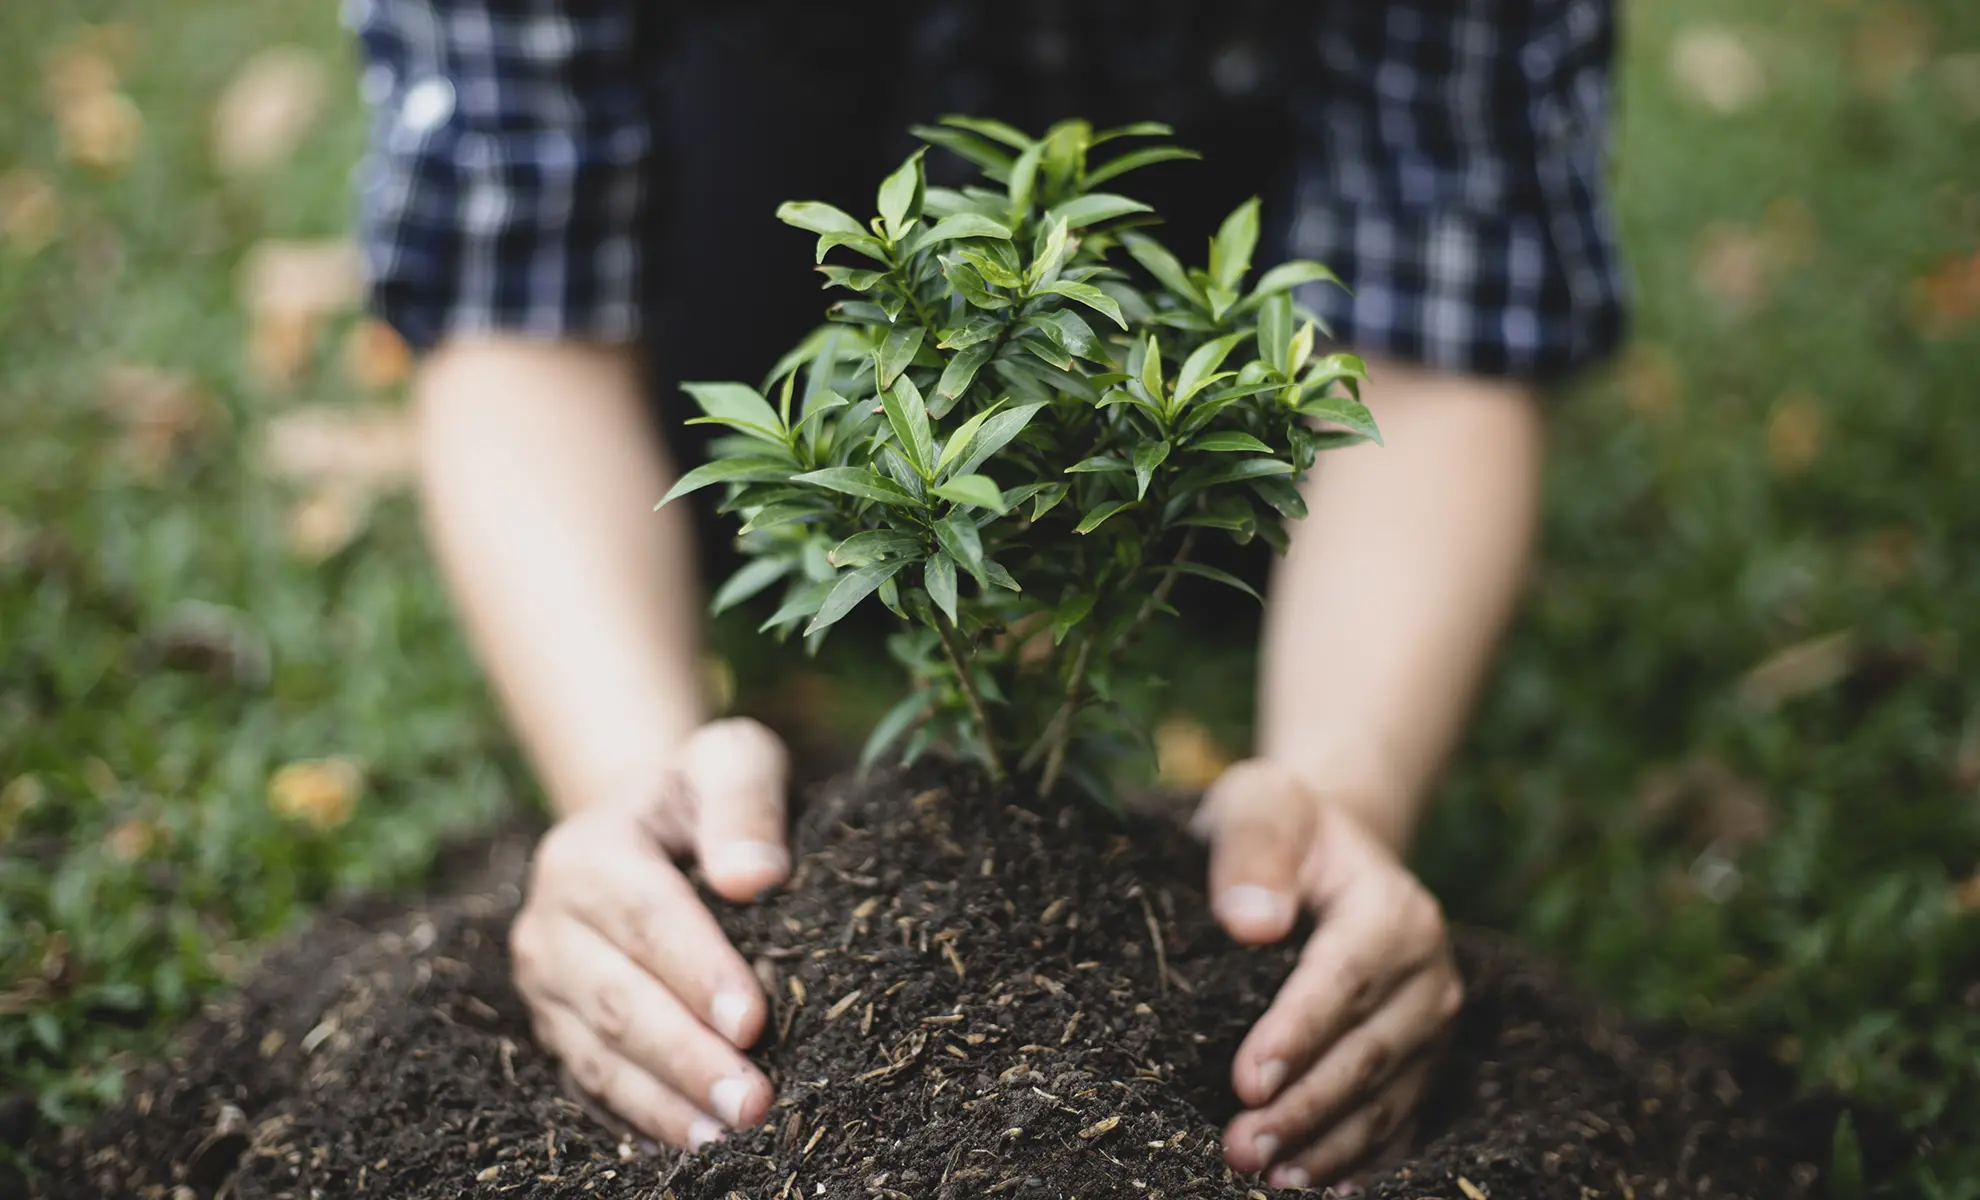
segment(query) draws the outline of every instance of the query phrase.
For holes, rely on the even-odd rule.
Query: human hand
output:
[[[1275,943],[1291,933],[1302,904],[1312,908],[1317,924],[1291,976],[1240,1047],[1232,1067],[1233,1088],[1248,1109],[1229,1124],[1223,1137],[1227,1161],[1240,1172],[1265,1171],[1272,1187],[1335,1185],[1342,1195],[1360,1190],[1348,1177],[1402,1155],[1413,1132],[1412,1120],[1449,1027],[1462,1005],[1463,991],[1439,906],[1397,856],[1345,809],[1324,803],[1280,764],[1257,758],[1229,768],[1209,789],[1194,826],[1212,845],[1210,889],[1214,914],[1232,936],[1251,945]]]
[[[772,1087],[739,1051],[756,1041],[768,1009],[752,970],[727,940],[674,859],[692,854],[713,889],[726,899],[744,903],[784,879],[790,867],[784,826],[787,754],[777,737],[757,722],[732,718],[703,726],[685,741],[673,777],[660,796],[582,810],[558,822],[537,847],[527,895],[510,937],[515,983],[531,1012],[538,1042],[562,1059],[576,1084],[646,1136],[693,1149],[763,1120],[773,1099]]]

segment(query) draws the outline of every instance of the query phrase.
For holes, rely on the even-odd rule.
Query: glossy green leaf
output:
[[[1173,136],[1174,128],[1162,122],[1142,121],[1097,132],[1092,138],[1090,144],[1095,146],[1126,137]]]
[[[1231,352],[1251,336],[1249,332],[1238,332],[1205,343],[1190,354],[1178,372],[1175,393],[1176,405],[1186,404],[1200,391],[1218,378],[1214,374]]]
[[[1302,494],[1294,484],[1283,478],[1265,478],[1252,481],[1249,486],[1262,499],[1284,517],[1290,520],[1302,520],[1308,515],[1308,507]]]
[[[902,508],[920,508],[919,504],[909,492],[896,482],[870,469],[851,467],[832,467],[794,476],[793,482],[809,484],[845,494]]]
[[[841,266],[825,265],[817,268],[827,279],[827,286],[837,286],[860,292],[867,292],[886,278],[886,272],[875,270],[846,268]]]
[[[886,263],[888,259],[886,247],[878,238],[866,233],[836,232],[822,235],[817,243],[816,261],[821,264],[832,249],[846,247],[878,262]]]
[[[919,351],[926,335],[925,327],[910,324],[897,326],[890,330],[877,353],[878,386],[882,389],[891,388]]]
[[[1189,443],[1189,449],[1216,452],[1252,452],[1269,455],[1273,452],[1273,448],[1253,435],[1240,431],[1222,431],[1205,435]]]
[[[1279,265],[1267,271],[1260,279],[1241,307],[1247,309],[1260,306],[1269,297],[1290,292],[1294,289],[1311,283],[1324,282],[1345,286],[1335,273],[1319,263],[1301,260],[1297,260]]]
[[[1011,307],[1013,301],[991,291],[980,275],[966,263],[958,259],[943,262],[942,270],[956,290],[975,308],[994,311]]]
[[[1137,446],[1134,453],[1133,466],[1137,487],[1136,500],[1145,498],[1154,473],[1168,458],[1173,448],[1169,441],[1148,441]]]
[[[1170,568],[1179,573],[1206,579],[1223,584],[1245,593],[1262,604],[1265,600],[1257,590],[1240,578],[1226,571],[1204,564],[1192,562],[1186,562],[1174,565]]]
[[[790,464],[760,457],[719,459],[703,465],[682,476],[655,507],[655,511],[678,498],[714,484],[737,482],[783,482],[792,478],[793,470]]]
[[[1316,337],[1316,325],[1309,320],[1294,336],[1289,343],[1285,359],[1282,365],[1283,373],[1289,377],[1298,375],[1311,357]]]
[[[1034,291],[1055,283],[1064,264],[1069,238],[1069,229],[1064,219],[1049,223],[1042,235],[1037,254],[1025,273],[1026,285]]]
[[[1169,292],[1199,308],[1206,308],[1208,303],[1202,292],[1189,277],[1179,260],[1165,248],[1151,238],[1137,233],[1129,233],[1123,236],[1123,244],[1131,256],[1146,269]]]
[[[759,627],[758,632],[764,632],[792,624],[819,611],[834,585],[831,581],[804,583],[793,587],[778,610]]]
[[[925,125],[910,126],[910,134],[932,144],[944,148],[981,168],[993,178],[1006,178],[1014,165],[1013,156],[995,148],[991,143],[960,129]]]
[[[1070,486],[1065,484],[1049,484],[1041,487],[1034,499],[1031,518],[1034,522],[1040,519],[1064,500],[1070,492]]]
[[[1090,615],[1096,603],[1096,596],[1090,592],[1082,592],[1071,596],[1054,609],[1051,628],[1054,644],[1060,644],[1071,630]]]
[[[708,417],[725,421],[754,425],[775,431],[783,428],[775,409],[760,393],[744,384],[723,382],[697,382],[682,384],[683,390],[690,394]]]
[[[869,236],[868,231],[853,217],[832,205],[815,201],[794,201],[782,204],[776,211],[777,218],[785,223],[822,236],[834,234]]]
[[[983,550],[980,532],[972,519],[958,512],[953,514],[936,523],[935,531],[938,541],[943,550],[972,576],[981,577],[983,564]]]
[[[1281,294],[1271,298],[1261,307],[1257,329],[1259,355],[1272,371],[1283,373],[1291,342],[1293,317],[1293,302],[1289,295]]]
[[[1232,295],[1232,301],[1250,267],[1260,234],[1260,199],[1253,197],[1240,206],[1227,217],[1212,242],[1210,257],[1209,273],[1217,288]]]
[[[958,475],[969,475],[1000,451],[1021,433],[1040,410],[1047,406],[1043,403],[1033,403],[999,412],[985,423],[975,439],[975,444],[955,470]]]
[[[827,560],[834,568],[856,568],[874,564],[885,559],[914,556],[925,548],[922,539],[915,534],[891,529],[879,529],[859,532],[845,539],[828,553]]]
[[[841,575],[804,631],[806,637],[814,636],[840,621],[876,590],[884,580],[890,578],[902,568],[901,563],[868,566],[853,570]]]
[[[993,255],[984,253],[972,246],[965,246],[957,250],[958,255],[981,275],[986,282],[992,286],[1013,289],[1021,287],[1023,282],[1022,273],[1012,269]],[[1007,248],[1010,243],[996,242],[989,244]]]
[[[1043,142],[1032,145],[1021,153],[1011,169],[1008,181],[1009,223],[1014,227],[1022,224],[1032,204],[1038,170],[1046,149]]]
[[[910,224],[920,217],[923,209],[926,183],[923,160],[927,149],[923,148],[915,151],[897,171],[882,182],[878,191],[877,206],[889,238],[899,240]]]
[[[995,341],[982,341],[967,347],[950,360],[936,388],[937,394],[951,400],[959,398],[965,393],[983,366],[988,363],[999,347]]]
[[[987,421],[993,417],[1004,403],[1000,401],[968,419],[951,434],[936,464],[938,474],[970,449],[978,433]]]
[[[760,593],[774,583],[791,573],[798,565],[796,559],[784,557],[759,558],[747,563],[728,578],[716,592],[711,602],[711,615],[718,615]]]
[[[1134,502],[1117,500],[1104,503],[1087,513],[1075,528],[1076,533],[1087,534],[1095,530],[1120,511],[1133,506]]]
[[[945,241],[968,238],[987,238],[1010,240],[1013,231],[1006,225],[986,217],[971,213],[963,213],[944,218],[925,232],[917,241],[917,249]]]
[[[1105,193],[1093,193],[1072,199],[1055,206],[1046,213],[1046,222],[1064,221],[1074,230],[1135,214],[1153,212],[1150,206],[1127,197]]]
[[[928,712],[935,702],[936,694],[933,689],[924,688],[911,693],[892,706],[875,726],[863,745],[857,768],[862,773],[869,771],[891,747],[898,743],[910,728]]]
[[[1107,317],[1125,330],[1129,326],[1120,305],[1114,298],[1096,286],[1090,284],[1060,280],[1038,290],[1042,294],[1055,294],[1085,305]]]
[[[1348,397],[1328,395],[1311,397],[1302,402],[1298,410],[1301,414],[1345,429],[1382,445],[1381,434],[1372,414],[1365,405]]]
[[[924,585],[931,598],[952,624],[956,622],[958,615],[958,593],[956,564],[946,553],[938,552],[926,560],[924,567]]]
[[[1033,140],[1021,131],[1003,122],[959,114],[948,114],[938,118],[942,125],[966,130],[1020,151],[1027,149],[1033,144]]]
[[[983,573],[988,582],[993,586],[1016,593],[1023,593],[1023,588],[1007,569],[993,560],[985,559],[983,563]]]
[[[938,344],[941,349],[956,351],[999,337],[1005,328],[1005,321],[999,317],[985,315],[973,317],[962,325],[948,331]]]
[[[1144,347],[1140,367],[1139,380],[1148,397],[1166,410],[1167,406],[1161,363],[1160,344],[1151,332]]]
[[[1086,182],[1089,187],[1094,187],[1130,172],[1163,162],[1201,159],[1201,154],[1195,151],[1173,146],[1157,146],[1130,151],[1088,172]]]
[[[933,488],[934,494],[957,503],[987,508],[999,513],[1006,511],[1006,505],[1002,494],[993,481],[979,474],[960,474]]]
[[[1085,358],[1093,358],[1099,345],[1099,339],[1090,326],[1076,313],[1068,309],[1063,309],[1036,315],[1029,320],[1069,354]]]

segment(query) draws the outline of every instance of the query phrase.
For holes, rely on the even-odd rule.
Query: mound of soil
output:
[[[697,1156],[639,1147],[560,1090],[557,1066],[531,1044],[525,1011],[509,985],[505,930],[519,900],[529,842],[518,836],[488,845],[473,883],[409,913],[350,908],[270,955],[246,988],[219,1005],[96,1127],[41,1148],[48,1197],[394,1197],[723,1199],[1045,1197],[1245,1198],[1264,1194],[1222,1164],[1217,1131],[1235,1107],[1226,1082],[1231,1053],[1289,968],[1296,951],[1235,948],[1208,919],[1201,851],[1166,823],[1115,824],[1104,814],[993,800],[965,783],[926,779],[826,787],[796,822],[792,885],[759,907],[721,909],[723,924],[756,967],[773,1000],[773,1029],[756,1054],[781,1096],[770,1120]],[[1387,1198],[1745,1197],[1766,1200],[1813,1194],[1830,1127],[1706,1045],[1625,1027],[1505,942],[1467,934],[1460,950],[1472,995],[1414,1160],[1373,1181],[1367,1194]]]

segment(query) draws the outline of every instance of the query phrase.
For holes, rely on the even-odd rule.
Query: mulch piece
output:
[[[338,1197],[749,1200],[1040,1197],[1249,1198],[1267,1193],[1224,1167],[1217,1134],[1236,1106],[1226,1083],[1230,1057],[1297,954],[1235,947],[1208,918],[1202,851],[1168,823],[992,798],[963,776],[920,775],[824,786],[800,814],[792,840],[798,867],[790,886],[756,907],[717,909],[773,1000],[772,1030],[755,1053],[781,1095],[769,1121],[698,1156],[643,1150],[560,1089],[557,1065],[532,1045],[526,1011],[508,983],[507,926],[521,899],[529,839],[510,835],[481,845],[472,879],[413,909],[350,905],[269,954],[249,982],[185,1031],[172,1058],[139,1075],[126,1102],[87,1130],[47,1137],[37,1149],[39,1194],[53,1198],[131,1196],[178,1200]],[[1584,998],[1562,977],[1502,938],[1466,933],[1459,944],[1471,996],[1412,1160],[1370,1181],[1367,1196],[1427,1200],[1737,1197],[1765,1200],[1821,1195],[1833,1113],[1788,1103],[1773,1079],[1706,1043],[1633,1027]]]

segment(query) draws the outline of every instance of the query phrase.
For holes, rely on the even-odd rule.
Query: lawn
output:
[[[1962,0],[1636,0],[1615,116],[1619,209],[1641,296],[1636,341],[1616,367],[1558,397],[1544,564],[1419,858],[1458,917],[1521,931],[1631,1011],[1741,1036],[1802,1074],[1890,1113],[1922,1148],[1889,1195],[1979,1199],[1980,1192],[1980,821],[1980,114],[1980,10]],[[454,631],[407,498],[396,348],[351,312],[348,273],[336,251],[362,131],[352,67],[331,8],[232,0],[20,0],[0,7],[0,1143],[29,1106],[70,1121],[116,1093],[123,1070],[266,942],[336,893],[417,886],[444,839],[527,809],[535,795]],[[1191,667],[1190,688],[1211,754],[1241,747],[1248,682],[1236,651]],[[888,697],[814,672],[782,692],[845,738]],[[224,115],[239,90],[294,106],[295,128],[247,126]]]

